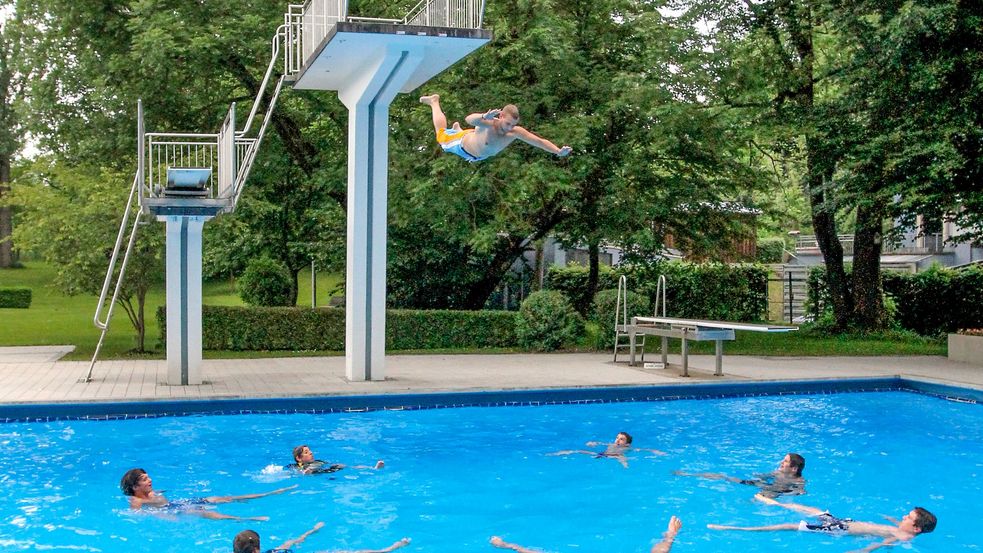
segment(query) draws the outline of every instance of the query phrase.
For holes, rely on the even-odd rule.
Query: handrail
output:
[[[110,262],[93,319],[94,325],[102,331],[94,352],[87,374],[81,382],[91,382],[92,372],[105,337],[108,331],[113,312],[125,275],[127,264],[135,242],[142,212],[138,212],[135,218],[117,279],[112,298],[107,309],[105,321],[99,320],[104,305],[109,286],[111,282],[127,225],[128,225],[133,205],[133,200],[141,183],[140,176],[141,170],[138,169],[133,182]],[[138,125],[142,129],[142,116]]]
[[[660,295],[661,292],[661,301],[662,313],[661,317],[666,317],[666,291],[667,287],[665,275],[660,275],[657,282],[657,288],[655,296],[654,315],[655,317],[659,317]]]
[[[626,275],[621,275],[619,279],[615,313],[614,329],[616,333],[618,332],[619,320],[619,311],[621,315],[622,325],[627,324],[627,282]]]
[[[271,59],[247,119],[241,130],[236,132],[237,136],[245,135],[251,127],[255,115],[258,110],[262,97],[262,92],[266,89],[271,75],[279,57],[280,39],[284,40],[286,49],[286,34],[285,29],[286,25],[281,25],[277,30],[272,41],[272,50]]]

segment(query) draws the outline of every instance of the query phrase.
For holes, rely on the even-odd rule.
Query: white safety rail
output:
[[[303,4],[290,4],[284,18],[284,40],[285,46],[283,55],[284,71],[285,75],[293,75],[300,72],[319,46],[339,22],[351,21],[468,29],[481,29],[486,0],[422,0],[401,19],[386,19],[366,17],[352,17],[347,14],[347,0],[309,0]]]
[[[485,0],[421,0],[409,13],[403,20],[403,24],[410,25],[429,26],[455,28],[480,29],[483,22]]]

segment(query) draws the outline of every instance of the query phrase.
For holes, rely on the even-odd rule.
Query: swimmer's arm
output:
[[[497,548],[506,549],[510,549],[518,553],[541,553],[541,552],[523,547],[517,544],[506,542],[497,536],[490,537],[490,544]]]
[[[526,143],[551,153],[560,157],[564,157],[568,155],[572,152],[572,148],[569,146],[558,147],[557,145],[550,141],[533,133],[522,127],[516,126],[512,132],[516,138]]]
[[[492,121],[497,117],[501,110],[493,109],[483,113],[473,113],[467,116],[464,120],[470,125],[476,127],[488,127],[492,125]]]
[[[642,451],[646,451],[659,455],[667,455],[667,453],[663,451],[652,448],[632,448],[634,449]]]
[[[862,549],[851,551],[847,553],[866,553],[877,549],[882,547],[889,546],[893,546],[898,540],[895,538],[888,538],[881,542],[872,544]]]
[[[288,540],[273,550],[285,550],[292,549],[296,545],[301,543],[308,537],[319,530],[324,526],[324,522],[319,522],[314,525],[314,527],[297,538],[290,540]]]
[[[743,480],[730,476],[718,473],[689,473],[677,470],[673,474],[680,476],[685,476],[698,477],[713,480],[724,480],[732,482],[741,483]]]
[[[589,447],[605,446],[612,445],[604,442],[593,441],[590,441],[585,444],[588,448]]]

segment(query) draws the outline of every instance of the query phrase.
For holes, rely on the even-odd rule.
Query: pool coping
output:
[[[264,413],[270,414],[315,413],[349,413],[385,410],[413,410],[447,408],[636,402],[786,395],[800,395],[892,391],[907,391],[963,403],[983,404],[983,390],[900,376],[824,379],[786,380],[626,386],[520,389],[315,396],[231,398],[70,403],[28,403],[0,405],[0,422],[46,422],[62,420],[112,420],[182,416]]]

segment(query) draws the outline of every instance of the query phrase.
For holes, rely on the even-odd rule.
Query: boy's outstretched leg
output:
[[[204,498],[204,501],[208,503],[215,504],[250,500],[283,493],[297,487],[297,485],[293,485],[287,487],[278,489],[268,492],[235,496],[212,496]]]
[[[438,94],[432,94],[434,95],[423,96],[419,99],[421,103],[429,105],[432,110],[432,118],[434,127],[436,132],[440,131],[447,128],[447,119],[442,110],[439,102],[440,98]]]
[[[707,528],[717,530],[727,530],[750,531],[772,531],[795,530],[799,530],[799,524],[789,523],[785,524],[755,527],[746,527],[728,526],[711,524],[707,524]]]

